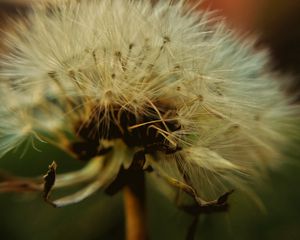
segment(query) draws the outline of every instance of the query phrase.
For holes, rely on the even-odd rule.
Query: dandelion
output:
[[[145,171],[157,181],[167,182],[179,200],[179,194],[186,194],[192,197],[194,210],[202,212],[224,210],[227,206],[227,197],[233,189],[250,190],[248,181],[261,179],[268,169],[280,165],[280,148],[286,144],[292,121],[296,113],[295,107],[291,107],[287,98],[282,92],[274,74],[267,70],[267,52],[253,50],[253,41],[242,40],[211,12],[196,11],[184,1],[159,1],[155,4],[145,1],[90,0],[86,1],[58,1],[53,4],[42,3],[34,7],[26,21],[16,24],[15,31],[9,34],[5,40],[10,53],[1,58],[0,152],[1,156],[27,142],[41,141],[52,144],[80,160],[88,162],[82,170],[64,174],[56,174],[56,163],[51,164],[43,180],[17,179],[0,183],[0,191],[42,191],[46,201],[57,207],[64,206],[81,201],[101,188],[112,194],[127,185],[133,191],[138,184],[143,185],[143,176]],[[54,189],[76,185],[80,183],[87,183],[84,188],[73,194],[53,201],[49,193]]]

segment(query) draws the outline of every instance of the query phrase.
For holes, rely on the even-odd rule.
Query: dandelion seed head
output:
[[[297,110],[289,105],[289,101],[282,92],[276,76],[267,69],[268,52],[253,49],[254,41],[241,39],[211,12],[196,12],[184,1],[175,2],[161,1],[153,5],[148,1],[91,0],[87,1],[59,1],[57,5],[35,7],[25,23],[18,23],[14,32],[8,35],[6,41],[10,52],[0,60],[0,78],[6,90],[2,91],[1,99],[8,99],[0,109],[0,150],[5,153],[15,148],[31,134],[44,140],[63,141],[66,147],[79,157],[86,160],[105,153],[112,147],[111,160],[116,162],[110,173],[114,178],[122,165],[128,168],[133,163],[135,151],[143,150],[146,157],[145,169],[149,164],[161,175],[176,179],[194,188],[197,194],[207,200],[212,200],[232,187],[245,188],[247,179],[258,178],[263,175],[265,170],[279,164],[280,149],[286,142],[286,132],[290,131],[292,119]]]

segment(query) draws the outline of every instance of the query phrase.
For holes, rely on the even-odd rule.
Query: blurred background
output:
[[[0,194],[0,239],[19,240],[56,240],[61,239],[88,240],[99,239],[116,240],[123,239],[124,233],[124,216],[122,198],[122,192],[110,198],[101,192],[78,204],[60,209],[56,209],[44,203],[39,194]],[[231,206],[229,212],[201,216],[198,225],[196,239],[246,239],[275,239],[296,240],[300,239],[300,159],[299,140],[295,140],[295,146],[286,149],[286,158],[281,160],[288,162],[280,171],[271,173],[265,186],[255,186],[255,189],[265,206],[262,210],[248,197],[240,192],[236,192],[231,196],[229,201]],[[289,74],[294,80],[289,88],[288,94],[299,97],[300,81],[300,21],[300,0],[287,1],[283,0],[205,0],[198,8],[218,9],[220,14],[226,17],[228,24],[243,34],[254,34],[259,36],[258,48],[263,47],[270,49],[273,70]],[[150,239],[161,239],[184,240],[189,227],[193,221],[192,217],[176,209],[175,205],[158,192],[148,181],[147,198],[148,220]],[[21,150],[12,153],[0,160],[0,168],[21,176],[38,176],[45,173],[48,165],[54,160],[58,162],[58,173],[81,168],[83,164],[72,159],[61,152],[44,144],[39,144],[40,152],[30,150],[24,157],[20,158]],[[8,16],[20,20],[25,16],[28,8],[28,3],[35,0],[0,0],[0,38],[3,39],[3,31],[10,31],[11,26]],[[0,50],[4,52],[3,46],[0,40]]]

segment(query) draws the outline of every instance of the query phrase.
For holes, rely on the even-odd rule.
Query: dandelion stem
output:
[[[124,189],[124,204],[125,208],[126,228],[126,240],[147,240],[146,221],[145,196],[145,177],[143,171],[134,171],[130,176],[130,180]]]

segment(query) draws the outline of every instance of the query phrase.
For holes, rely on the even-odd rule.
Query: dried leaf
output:
[[[51,203],[50,199],[49,201],[51,191],[55,183],[56,176],[56,172],[57,164],[54,162],[53,161],[51,165],[49,165],[49,169],[46,175],[43,177],[44,181],[43,197],[45,201]]]

